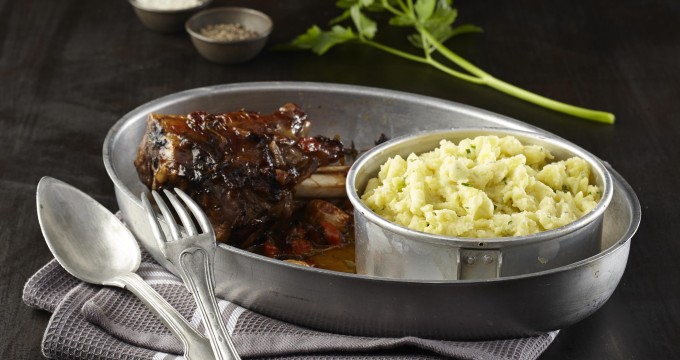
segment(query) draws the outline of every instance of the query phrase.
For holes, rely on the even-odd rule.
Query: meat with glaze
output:
[[[303,111],[295,104],[286,104],[270,115],[244,110],[221,114],[194,112],[187,115],[170,115],[150,114],[146,132],[140,144],[135,164],[140,178],[150,189],[159,190],[177,187],[188,193],[203,209],[210,219],[219,241],[243,248],[248,248],[265,242],[264,230],[270,228],[277,228],[288,223],[299,202],[293,201],[293,188],[316,171],[318,167],[334,163],[343,158],[344,150],[340,141],[321,136],[309,137],[307,133],[310,123]]]

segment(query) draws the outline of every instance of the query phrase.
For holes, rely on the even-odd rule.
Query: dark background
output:
[[[40,341],[50,314],[30,309],[21,302],[22,284],[51,257],[39,231],[35,206],[35,189],[39,178],[47,174],[77,186],[113,210],[115,206],[113,186],[105,172],[100,153],[108,129],[125,113],[152,99],[185,89],[218,84],[254,81],[311,81],[355,84],[406,91],[464,103],[506,115],[537,126],[578,144],[610,163],[634,188],[642,204],[643,222],[633,241],[627,269],[617,290],[602,309],[584,321],[562,331],[540,359],[676,359],[680,353],[680,250],[677,235],[680,230],[678,165],[680,129],[680,4],[677,0],[521,1],[460,0],[454,4],[460,12],[459,22],[480,25],[485,33],[462,36],[447,43],[455,51],[491,74],[512,84],[567,103],[610,111],[617,115],[617,124],[610,126],[584,121],[534,106],[484,87],[462,82],[428,67],[387,55],[371,48],[354,45],[341,46],[320,57],[310,53],[267,51],[248,64],[229,66],[212,64],[199,57],[185,34],[161,35],[144,29],[125,0],[0,0],[0,305],[0,359],[40,359]],[[314,23],[323,26],[338,13],[331,1],[254,1],[216,1],[214,5],[244,4],[267,12],[276,24],[269,45],[285,43]]]

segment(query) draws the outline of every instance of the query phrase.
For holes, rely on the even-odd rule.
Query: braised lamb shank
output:
[[[150,115],[145,135],[140,145],[135,163],[140,179],[152,190],[180,188],[198,202],[210,218],[219,241],[246,249],[264,240],[262,234],[265,229],[281,226],[280,222],[288,222],[297,205],[293,197],[293,187],[312,174],[318,167],[337,162],[345,153],[340,141],[321,136],[309,137],[307,134],[310,124],[302,110],[294,104],[286,104],[270,115],[244,110],[222,114],[211,114],[203,112],[194,112],[187,115]]]

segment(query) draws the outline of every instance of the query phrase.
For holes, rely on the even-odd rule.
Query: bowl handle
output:
[[[497,278],[499,277],[502,264],[502,254],[500,250],[496,249],[483,250],[477,249],[469,249],[461,248],[458,254],[459,257],[458,262],[459,266],[458,273],[458,279],[462,280],[469,279],[486,279]]]

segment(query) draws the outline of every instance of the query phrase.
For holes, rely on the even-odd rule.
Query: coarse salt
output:
[[[201,0],[137,0],[137,2],[141,7],[149,9],[162,10],[178,10],[191,8],[200,6],[204,2]]]

